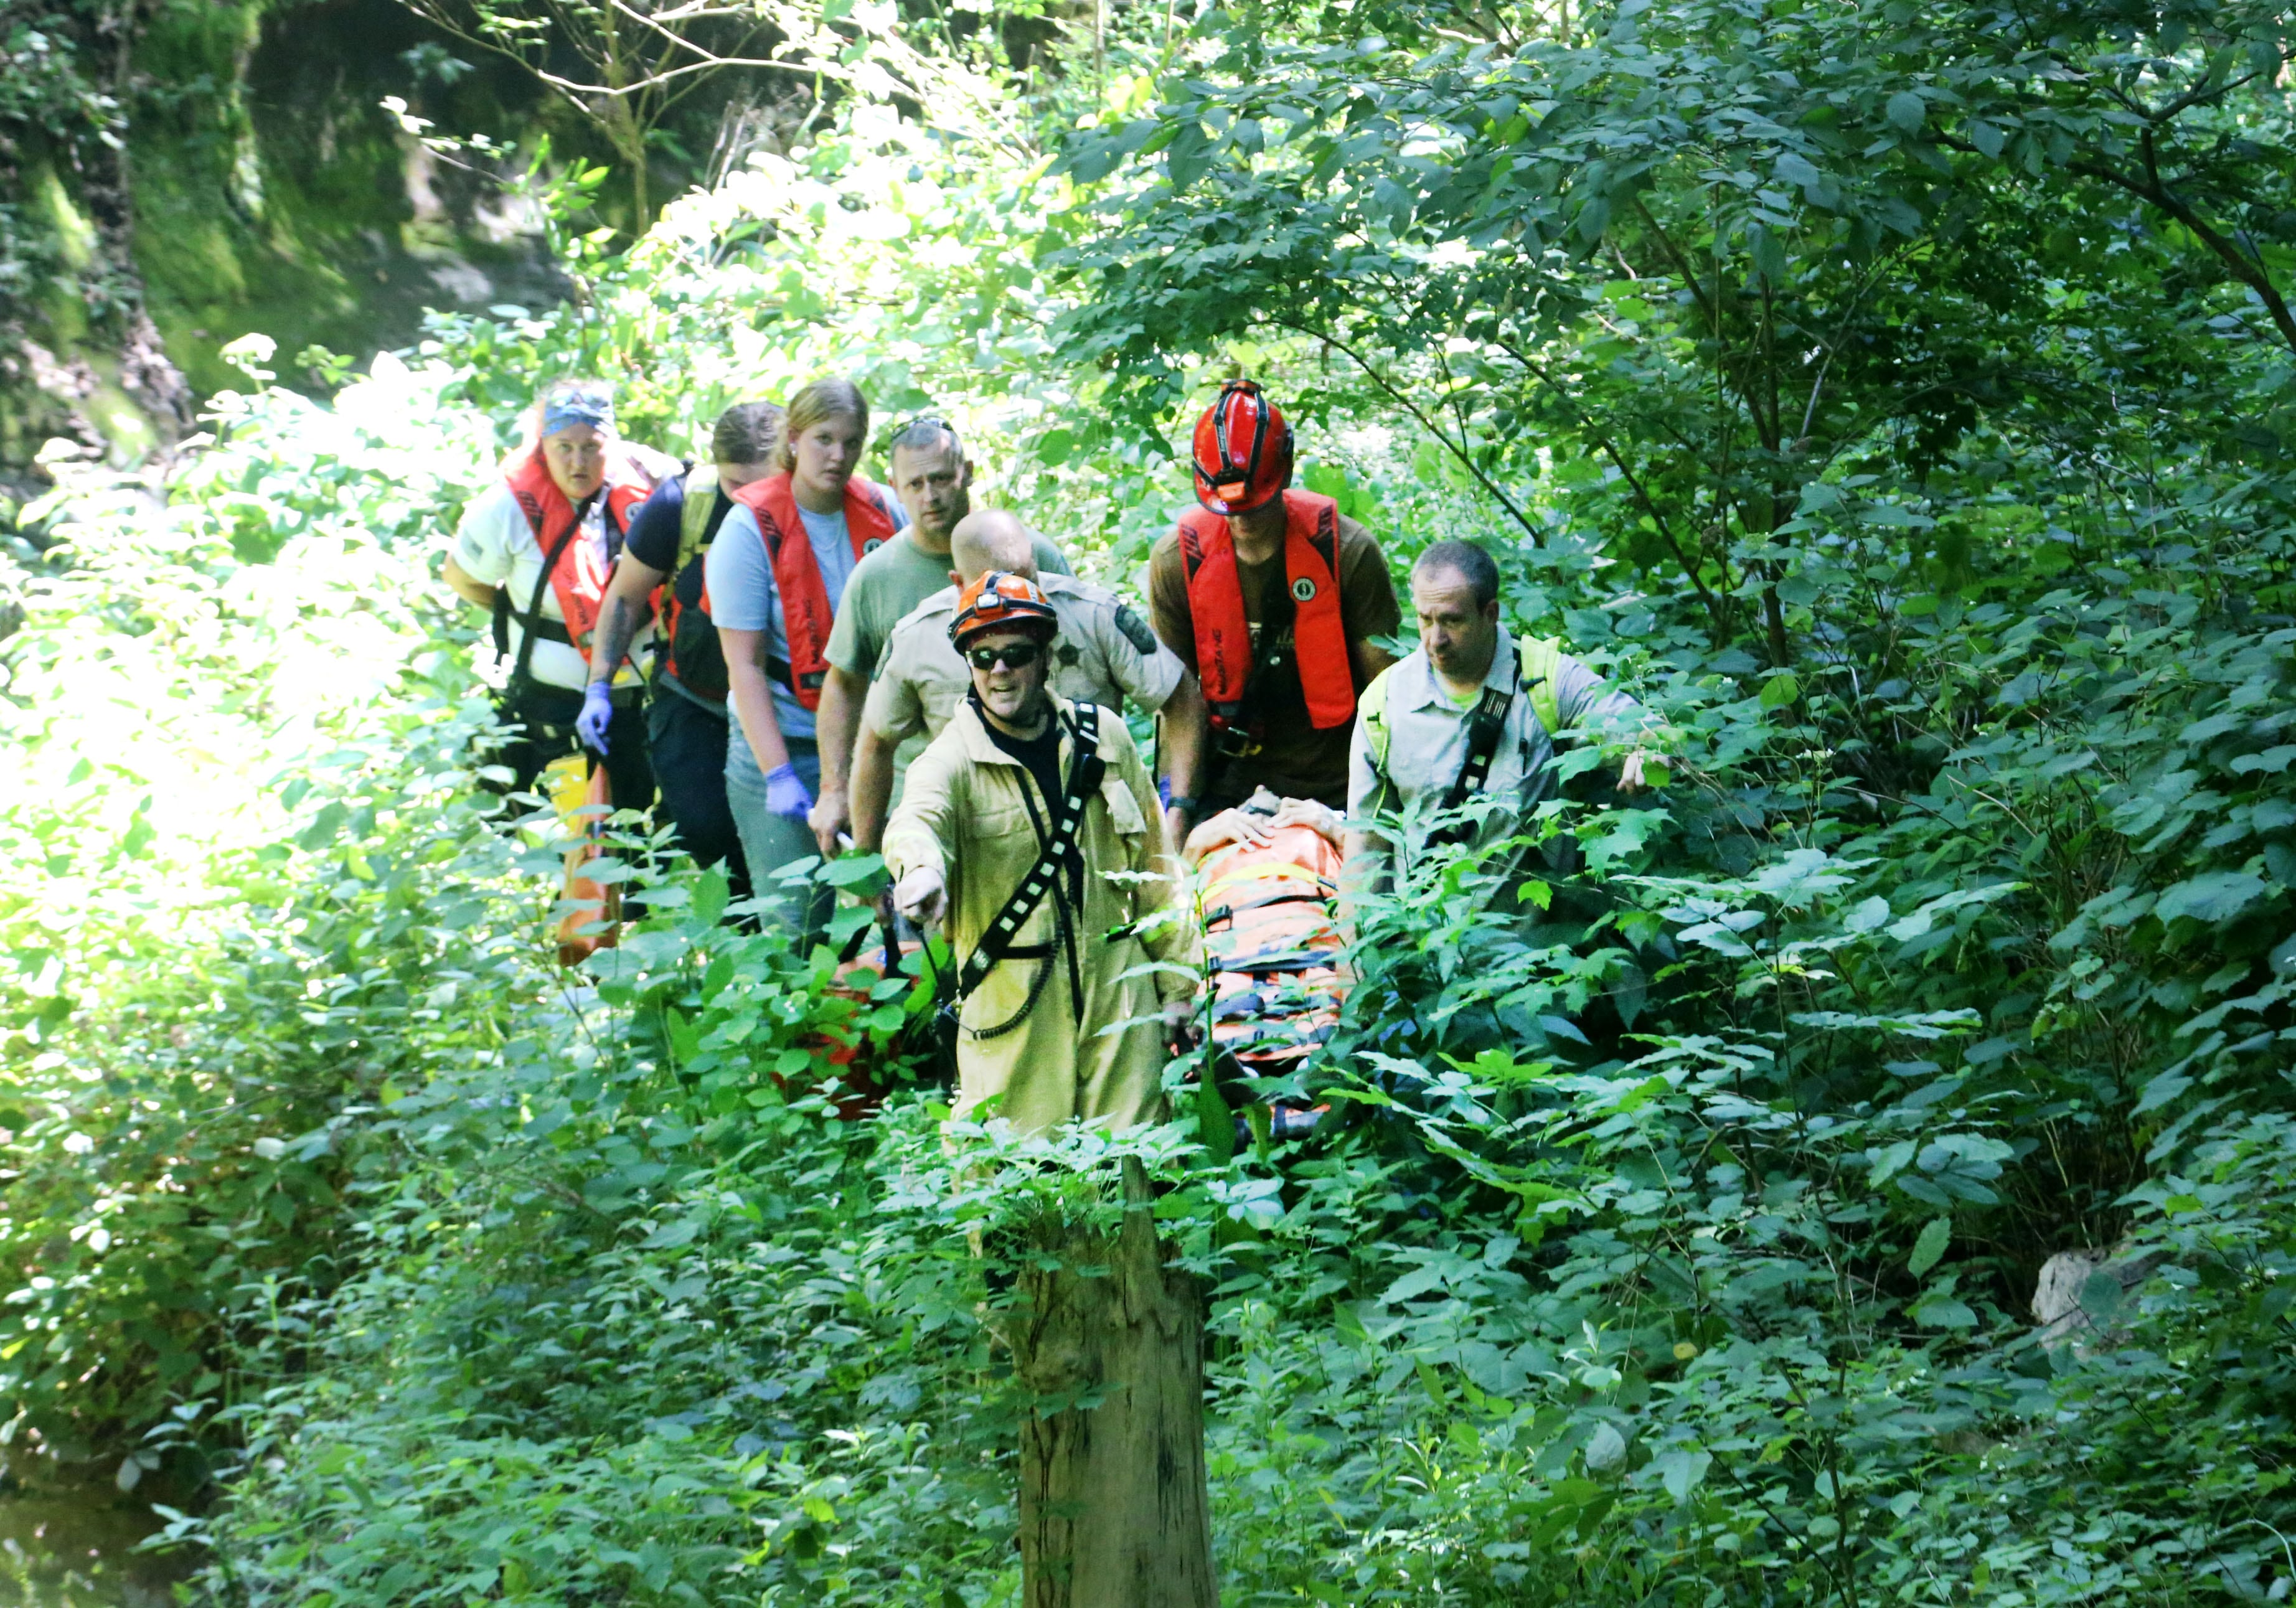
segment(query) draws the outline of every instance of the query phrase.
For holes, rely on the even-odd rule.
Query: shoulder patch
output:
[[[1114,611],[1113,620],[1118,629],[1140,654],[1152,656],[1160,644],[1150,628],[1128,605],[1119,603]]]

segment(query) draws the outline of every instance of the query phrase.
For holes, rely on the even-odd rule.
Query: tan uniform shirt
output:
[[[1107,770],[1078,836],[1084,860],[1083,909],[1070,912],[1082,985],[1081,1002],[1071,997],[1067,957],[1058,951],[1054,895],[1047,895],[1013,939],[1014,947],[1054,946],[1043,958],[1008,958],[990,972],[959,1014],[957,1119],[980,1116],[984,1102],[1022,1133],[1038,1132],[1074,1118],[1121,1128],[1161,1119],[1162,1034],[1153,1017],[1160,1001],[1193,993],[1193,974],[1123,975],[1152,960],[1193,964],[1197,926],[1185,919],[1139,935],[1109,936],[1168,907],[1176,894],[1156,791],[1120,718],[1103,709],[1096,740]],[[882,851],[895,879],[923,866],[940,871],[947,885],[949,936],[961,966],[1039,855],[1029,800],[1049,831],[1056,801],[1042,799],[1025,767],[996,746],[970,704],[964,705],[911,767],[905,798],[887,825]],[[1020,1012],[1046,966],[1054,968],[1027,1017],[1009,1030],[983,1037]],[[1072,745],[1062,737],[1062,775],[1067,775]],[[1153,873],[1140,880],[1111,880],[1111,873]],[[1112,1035],[1101,1030],[1128,1020],[1136,1024]]]
[[[1052,690],[1061,697],[1119,711],[1127,696],[1144,710],[1158,710],[1168,701],[1186,673],[1180,660],[1112,591],[1070,577],[1040,573],[1037,580],[1059,617],[1060,632],[1053,644]],[[957,601],[955,588],[948,587],[929,598],[896,624],[879,660],[863,714],[872,732],[896,743],[921,733],[929,739],[939,735],[971,685],[970,672],[946,633]]]
[[[1474,703],[1462,704],[1444,688],[1422,647],[1386,671],[1382,716],[1386,733],[1383,757],[1377,752],[1368,721],[1359,715],[1352,734],[1347,813],[1353,822],[1390,810],[1402,816],[1400,841],[1393,845],[1398,873],[1423,854],[1434,814],[1465,767]],[[1472,841],[1487,845],[1514,833],[1556,787],[1556,744],[1518,675],[1519,644],[1502,633],[1481,688],[1513,694],[1486,778],[1471,806],[1477,813]],[[1583,732],[1590,741],[1620,742],[1639,738],[1652,719],[1643,707],[1575,657],[1562,653],[1554,665],[1552,690],[1562,730]]]

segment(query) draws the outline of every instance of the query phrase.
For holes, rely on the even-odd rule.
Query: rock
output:
[[[2041,1268],[2031,1306],[2044,1345],[2052,1345],[2069,1341],[2082,1344],[2098,1334],[2111,1340],[2120,1326],[2112,1322],[2120,1309],[2125,1292],[2144,1282],[2162,1259],[2159,1251],[2129,1255],[2123,1247],[2110,1251],[2089,1249],[2061,1251],[2050,1257]]]

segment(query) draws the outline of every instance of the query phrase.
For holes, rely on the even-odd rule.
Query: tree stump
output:
[[[1026,1608],[1217,1608],[1202,1425],[1202,1298],[1193,1276],[1167,1265],[1154,1230],[1145,1171],[1130,1157],[1123,1161],[1124,1223],[1113,1236],[1072,1228],[1044,1246],[1060,1263],[1055,1269],[1031,1266],[1021,1271],[1013,1338],[1017,1376],[1032,1400],[1021,1431],[1021,1539]]]

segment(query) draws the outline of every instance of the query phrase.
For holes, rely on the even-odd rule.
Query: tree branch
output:
[[[2265,306],[2285,345],[2296,352],[2296,316],[2261,265],[2201,217],[2195,209],[2169,187],[2160,176],[2152,128],[2148,127],[2140,140],[2146,170],[2143,178],[2121,171],[2100,158],[2079,159],[2067,164],[2070,170],[2116,186],[2162,209],[2188,229],[2242,283],[2250,288]]]
[[[1431,434],[1449,451],[1531,539],[1534,546],[1544,546],[1544,533],[1509,496],[1474,463],[1464,442],[1455,446],[1444,433],[1440,424],[1428,416],[1412,398],[1397,387],[1351,347],[1337,337],[1275,317],[1263,316],[1261,322],[1323,342],[1341,352],[1371,381]]]

